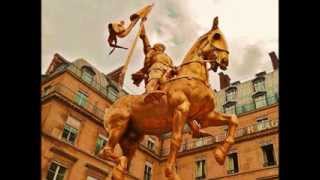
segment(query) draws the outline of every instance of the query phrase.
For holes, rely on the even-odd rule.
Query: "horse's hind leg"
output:
[[[200,121],[203,126],[204,127],[215,126],[219,126],[228,125],[228,131],[227,136],[221,145],[217,147],[214,154],[216,159],[219,164],[223,164],[225,160],[225,158],[232,144],[234,144],[234,139],[236,131],[236,129],[238,125],[238,118],[234,115],[230,115],[218,112],[211,111],[211,112],[202,117]]]
[[[114,154],[114,149],[115,147],[119,142],[127,129],[129,118],[123,117],[119,118],[119,117],[116,119],[108,122],[111,122],[107,125],[109,126],[108,130],[107,130],[109,134],[108,141],[105,147],[100,151],[99,155],[101,158],[110,160],[115,162],[118,163],[120,157]]]
[[[122,150],[123,154],[120,158],[119,156],[119,161],[117,165],[113,168],[112,173],[112,180],[123,180],[125,179],[125,175],[128,173],[131,162],[136,150],[138,147],[139,143],[142,139],[143,136],[139,136],[136,134],[132,132],[129,132],[127,131],[119,143]]]
[[[136,133],[131,131],[125,134],[123,139],[120,140],[120,145],[124,156],[128,157],[127,158],[126,170],[129,171],[129,170],[131,163],[133,157],[139,145],[139,144],[142,140],[144,136],[143,135],[139,135]]]

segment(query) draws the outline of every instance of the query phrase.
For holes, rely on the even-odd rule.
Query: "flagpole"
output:
[[[133,50],[135,49],[137,42],[138,39],[140,35],[141,30],[143,26],[144,21],[142,20],[141,20],[139,29],[134,40],[132,45],[129,50],[129,52],[127,56],[121,72],[120,77],[120,83],[121,87],[123,87],[125,75],[132,56],[133,54]]]

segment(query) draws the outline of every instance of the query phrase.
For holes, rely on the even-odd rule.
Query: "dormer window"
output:
[[[227,102],[232,101],[236,101],[237,88],[235,87],[231,87],[227,89],[226,92],[226,100]]]
[[[107,88],[107,95],[109,99],[113,102],[118,98],[118,96],[119,92],[117,88],[111,85],[110,84]]]
[[[88,83],[91,83],[93,80],[94,75],[95,77],[95,72],[93,71],[91,67],[85,66],[83,67],[82,68],[82,73],[81,78]]]
[[[264,93],[259,93],[254,96],[253,97],[255,105],[256,110],[257,109],[261,107],[267,106],[266,94]]]
[[[236,114],[236,103],[228,103],[224,105],[224,110],[226,114]]]
[[[260,77],[256,78],[253,82],[254,90],[256,92],[261,92],[265,91],[265,81],[264,77]]]

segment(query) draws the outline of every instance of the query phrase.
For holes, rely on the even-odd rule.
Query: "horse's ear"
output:
[[[213,21],[213,25],[211,29],[213,30],[218,28],[218,16],[216,16]]]

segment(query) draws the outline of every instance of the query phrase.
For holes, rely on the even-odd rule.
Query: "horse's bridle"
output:
[[[223,52],[227,52],[225,53],[229,54],[229,51],[228,50],[219,48],[213,45],[211,45],[214,51],[215,50],[222,51]]]

